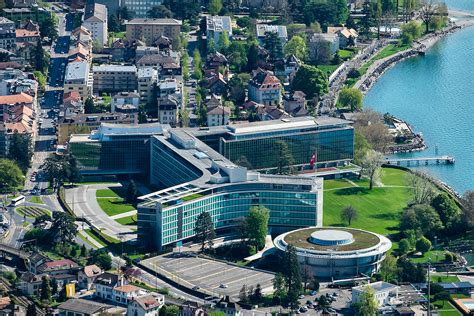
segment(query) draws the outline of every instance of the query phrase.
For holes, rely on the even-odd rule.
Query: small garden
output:
[[[25,217],[29,218],[33,218],[33,219],[44,215],[51,216],[51,212],[50,211],[43,208],[30,206],[24,206],[16,208],[16,212],[22,216]]]

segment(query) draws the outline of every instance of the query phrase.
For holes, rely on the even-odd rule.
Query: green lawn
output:
[[[100,189],[96,191],[96,197],[114,197],[118,198],[121,197],[123,198],[125,192],[121,188],[119,189]]]
[[[330,190],[344,188],[348,188],[353,187],[355,186],[345,179],[330,179],[324,181],[324,190]]]
[[[87,229],[83,231],[86,233],[88,237],[93,239],[100,244],[105,247],[106,246],[107,246],[100,238],[93,233],[91,229]]]
[[[44,204],[43,199],[42,201],[41,197],[37,196],[32,196],[30,200],[31,203],[42,204]]]
[[[443,262],[445,258],[445,252],[441,250],[431,250],[431,251],[424,253],[423,256],[419,257],[413,257],[415,256],[410,257],[413,262],[416,263],[428,263],[428,260],[432,259],[431,260],[432,263],[436,263]]]
[[[23,217],[34,218],[38,217],[42,215],[47,215],[51,216],[52,215],[50,211],[49,210],[38,207],[28,206],[24,206],[16,208],[16,212]]]
[[[121,198],[97,198],[97,201],[99,205],[106,214],[110,216],[120,214],[134,210],[135,208],[133,205],[126,202]]]
[[[329,76],[330,75],[340,66],[338,65],[318,65],[317,68],[319,68],[321,71]]]
[[[436,301],[432,303],[435,306],[439,306],[439,308],[435,310],[438,311],[441,316],[462,315],[449,301],[443,301],[445,302],[440,301]]]
[[[458,277],[453,275],[454,276],[438,275],[430,275],[430,280],[436,283],[439,282],[459,282],[459,278]]]
[[[123,218],[116,219],[117,222],[123,225],[135,225],[137,224],[136,219],[136,215],[132,215],[132,216],[123,217]]]
[[[339,54],[341,58],[347,60],[345,59],[350,59],[354,54],[355,53],[351,50],[347,50],[341,49],[340,51],[339,49]]]
[[[352,222],[351,227],[363,229],[386,235],[398,232],[399,218],[403,209],[411,198],[412,194],[408,188],[404,187],[374,187],[371,192],[368,188],[368,180],[352,180],[358,187],[354,187],[344,188],[344,182],[341,180],[325,180],[324,205],[324,226],[347,226],[347,223],[342,222],[340,218],[341,210],[350,204],[358,210],[358,218]],[[384,185],[406,185],[407,172],[397,169],[383,168],[381,179]],[[339,186],[343,188],[335,190],[328,190],[328,188],[337,188]],[[346,186],[350,186],[349,181]]]

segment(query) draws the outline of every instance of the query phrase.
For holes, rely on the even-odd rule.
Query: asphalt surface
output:
[[[73,31],[74,25],[74,18],[73,14],[69,13],[68,12],[65,16],[65,30],[66,32],[70,32]]]
[[[54,52],[57,54],[66,54],[69,52],[70,40],[70,36],[66,36],[68,35],[64,36],[60,36],[56,41],[54,48]]]
[[[49,90],[44,93],[42,102],[41,103],[41,107],[44,109],[59,109],[59,107],[62,103],[63,99],[63,90]]]
[[[136,233],[131,230],[129,226],[122,225],[109,217],[100,207],[96,199],[96,190],[101,189],[106,189],[115,185],[107,184],[96,184],[92,185],[83,185],[72,188],[65,189],[66,202],[70,205],[77,217],[84,217],[88,219],[104,232],[103,233],[117,239],[123,238],[124,241],[136,239]],[[114,186],[121,186],[118,184]]]
[[[272,292],[273,288],[272,281],[274,277],[273,273],[264,272],[237,266],[218,261],[197,257],[191,253],[172,253],[155,257],[141,261],[141,264],[173,280],[178,283],[190,288],[197,287],[206,293],[211,293],[215,295],[228,295],[238,300],[239,292],[244,284],[247,288],[256,287],[259,283],[263,292],[266,293]]]
[[[67,58],[63,57],[56,57],[50,59],[50,62],[48,70],[48,78],[47,82],[48,86],[54,88],[63,87],[64,85],[64,79],[67,62]]]

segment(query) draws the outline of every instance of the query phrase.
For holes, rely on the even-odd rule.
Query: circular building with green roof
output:
[[[300,264],[306,268],[310,268],[316,277],[323,279],[349,279],[360,276],[370,276],[378,271],[387,251],[391,248],[392,244],[390,240],[384,236],[364,230],[350,228],[328,227],[309,227],[288,232],[278,236],[274,241],[275,247],[281,251],[285,251],[288,245],[293,245],[296,249]]]

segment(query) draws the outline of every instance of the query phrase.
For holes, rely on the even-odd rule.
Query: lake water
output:
[[[422,132],[429,148],[422,152],[399,155],[405,157],[426,157],[438,155],[453,155],[456,160],[455,165],[436,165],[425,167],[419,167],[438,177],[462,194],[467,190],[474,190],[474,26],[448,36],[437,43],[426,55],[406,60],[389,70],[372,88],[364,99],[364,105],[369,106],[383,113],[388,112],[409,122],[414,128],[416,132]],[[450,0],[448,4],[453,8],[474,11],[474,0]]]

